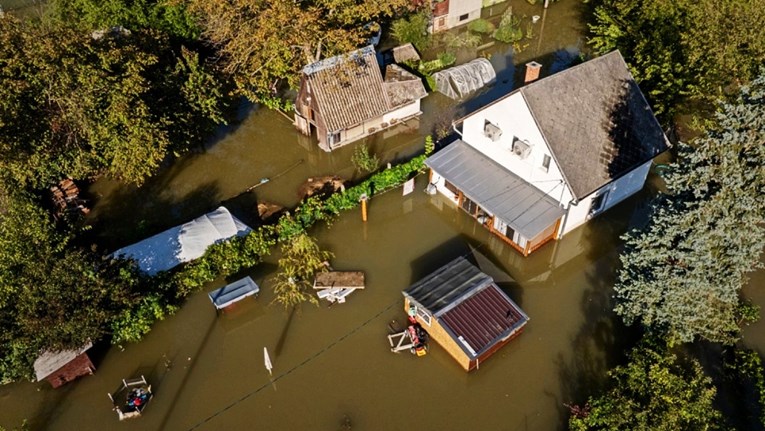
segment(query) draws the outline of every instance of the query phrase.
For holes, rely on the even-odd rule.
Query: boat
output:
[[[117,414],[120,421],[127,419],[135,418],[140,416],[153,397],[151,387],[143,375],[137,378],[127,379],[123,379],[118,389],[114,392],[108,394],[113,405],[113,409]]]

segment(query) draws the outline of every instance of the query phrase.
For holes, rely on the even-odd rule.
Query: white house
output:
[[[618,50],[527,85],[459,120],[456,124],[461,126],[461,138],[427,159],[426,163],[431,169],[431,182],[439,192],[445,195],[526,256],[551,239],[557,239],[643,188],[653,158],[668,148],[669,143]]]
[[[387,65],[383,75],[372,45],[346,54],[325,59],[307,66],[302,71],[300,87],[295,105],[295,126],[304,134],[310,136],[315,132],[321,149],[329,151],[406,121],[422,114],[419,101],[428,94],[420,78],[395,64]]]
[[[481,17],[481,8],[484,7],[483,0],[432,0],[431,4],[432,8],[432,23],[431,32],[434,33],[447,30],[468,23]]]

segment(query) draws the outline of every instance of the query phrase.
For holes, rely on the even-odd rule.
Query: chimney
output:
[[[538,79],[542,65],[536,62],[537,61],[533,61],[526,64],[526,71],[525,75],[524,84],[530,83]]]

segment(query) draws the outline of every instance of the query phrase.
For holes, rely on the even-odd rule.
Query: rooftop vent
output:
[[[531,145],[527,141],[523,141],[515,137],[512,147],[511,151],[517,156],[522,159],[526,159],[530,155],[531,151]]]
[[[497,142],[500,138],[502,134],[502,130],[497,126],[488,121],[485,121],[484,131],[484,135],[493,141],[493,142]]]

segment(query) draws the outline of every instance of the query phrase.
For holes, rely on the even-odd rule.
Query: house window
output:
[[[460,22],[463,21],[467,20],[469,16],[469,14],[464,14],[460,16],[459,15],[459,20]]]
[[[546,172],[550,171],[549,170],[549,169],[551,158],[549,155],[545,154],[543,158],[542,167],[542,169]]]
[[[590,215],[594,215],[600,212],[604,209],[608,194],[608,191],[606,191],[593,198],[590,209]]]
[[[476,203],[464,196],[462,204],[462,208],[471,215],[475,215],[478,207]]]
[[[336,133],[330,134],[329,139],[329,145],[336,144],[340,141],[341,135],[340,131]]]

